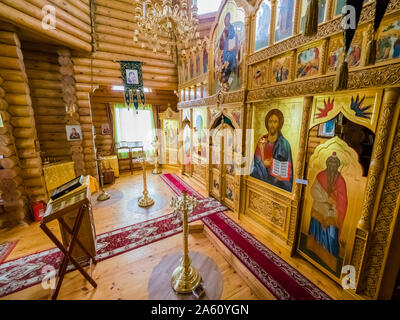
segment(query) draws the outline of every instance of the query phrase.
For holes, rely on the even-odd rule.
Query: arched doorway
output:
[[[209,188],[210,194],[233,210],[234,210],[234,200],[235,196],[234,179],[234,157],[235,135],[235,128],[230,119],[222,113],[221,116],[215,120],[210,130],[210,180]]]

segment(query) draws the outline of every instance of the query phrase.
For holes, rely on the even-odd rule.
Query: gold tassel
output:
[[[319,12],[318,4],[319,0],[311,0],[306,13],[306,17],[303,35],[306,36],[313,36],[317,34],[318,28],[318,10]]]
[[[342,64],[341,64],[339,69],[336,75],[334,86],[334,91],[347,89],[348,83],[348,73],[349,73],[347,60],[345,58]]]
[[[377,43],[375,39],[374,39],[370,41],[369,40],[367,47],[365,62],[366,67],[367,66],[374,65],[376,60],[376,53],[377,53],[376,49]]]

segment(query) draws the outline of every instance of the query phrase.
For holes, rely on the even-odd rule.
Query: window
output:
[[[209,13],[218,11],[219,7],[221,3],[221,0],[199,0],[197,1],[198,13],[199,15]]]
[[[148,152],[152,152],[154,148],[153,149],[152,143],[155,139],[154,122],[152,109],[150,106],[146,107],[142,110],[138,110],[131,108],[116,106],[115,111],[116,142],[127,142],[142,141],[143,143],[144,150]]]

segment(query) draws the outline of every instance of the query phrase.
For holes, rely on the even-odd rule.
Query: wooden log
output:
[[[46,155],[60,157],[66,157],[66,156],[70,157],[72,153],[70,149],[63,148],[61,149],[47,149],[46,151]]]
[[[6,81],[11,81],[28,82],[28,80],[25,73],[21,73],[20,70],[21,69],[15,70],[9,69],[0,67],[0,76]]]
[[[38,105],[42,107],[47,107],[62,108],[64,111],[65,109],[65,104],[62,100],[58,99],[40,98],[36,98],[36,97],[33,99],[35,104]]]
[[[31,117],[14,117],[11,119],[11,123],[14,127],[21,128],[25,128],[34,127],[35,125],[34,119]]]
[[[29,88],[25,82],[17,81],[5,81],[3,85],[2,84],[3,89],[7,91],[7,92],[14,93],[25,94],[29,94]]]
[[[41,177],[37,177],[33,178],[25,179],[24,182],[26,187],[43,187],[43,181]]]
[[[51,53],[52,51],[41,52],[36,50],[41,49],[41,45],[39,49],[37,45],[36,45],[35,51],[31,51],[26,49],[26,43],[24,43],[24,48],[23,52],[25,65],[27,63],[33,63],[36,61],[40,61],[55,64],[58,62],[56,57]]]
[[[70,150],[70,147],[67,140],[66,141],[66,137],[64,141],[56,140],[58,141],[54,141],[49,140],[43,141],[42,139],[41,144],[41,148],[46,150],[51,149],[55,149]]]
[[[35,129],[31,127],[26,127],[28,128],[15,128],[13,131],[14,136],[17,138],[29,138],[35,135]]]
[[[20,188],[13,190],[10,192],[7,190],[2,190],[2,199],[7,203],[9,203],[14,202],[23,197],[25,193],[23,188],[21,186]]]
[[[22,14],[28,15],[30,19],[34,18],[38,21],[42,21],[43,17],[42,11],[42,7],[38,7],[25,1],[13,0],[2,0],[3,3],[9,6],[9,12],[13,8],[17,10]],[[66,21],[61,18],[59,13],[56,22],[56,30],[51,30],[54,31],[61,30],[79,39],[88,43],[91,41],[90,37],[89,32],[85,32],[74,26],[67,20]],[[31,26],[32,29],[35,29],[35,26]],[[45,33],[45,29],[41,31]]]
[[[56,125],[55,124],[64,126],[65,124],[65,115],[59,116],[50,115],[46,116],[36,116],[37,124],[43,125],[41,124],[46,124],[50,123],[54,125]]]
[[[7,44],[16,46],[16,47],[20,48],[21,46],[18,36],[13,32],[4,31],[0,31],[0,42]]]
[[[25,139],[17,139],[15,140],[15,144],[17,148],[18,149],[31,148],[35,146],[35,139],[31,138],[32,139],[28,139],[24,138]]]
[[[8,108],[8,104],[6,100],[2,97],[0,97],[0,110],[6,110]]]
[[[64,1],[61,1],[62,6],[61,7],[57,4],[53,2],[53,4],[56,4],[56,16],[61,18],[64,21],[66,21],[77,28],[86,32],[90,34],[91,30],[90,23],[90,18],[81,14],[83,13],[78,10],[74,10],[80,13],[77,13],[82,16],[84,16],[84,20],[79,19],[79,18],[65,10],[62,9],[63,6],[74,7]],[[46,5],[48,4],[48,0],[27,0],[31,3],[37,7],[42,8]]]
[[[123,45],[119,45],[114,43],[104,42],[99,42],[98,45],[98,50],[102,51],[118,53],[119,54],[135,55],[147,58],[151,58],[153,59],[160,60],[171,61],[171,57],[168,55],[164,53],[155,53],[151,51],[145,49],[137,48],[133,47],[132,45],[127,47]]]
[[[5,122],[9,122],[11,117],[10,116],[9,112],[8,112],[4,110],[0,110],[0,115],[4,123]]]
[[[60,91],[52,89],[33,88],[31,91],[32,96],[43,98],[61,99],[62,98],[62,94]]]
[[[42,175],[42,169],[40,168],[26,168],[21,171],[21,175],[24,179],[28,178],[32,178],[39,177]]]
[[[0,135],[5,134],[12,132],[12,128],[8,123],[4,123],[4,126],[2,127],[0,127]]]
[[[28,76],[30,81],[38,80],[51,81],[55,81],[55,83],[60,83],[56,81],[58,81],[61,79],[61,75],[57,72],[50,72],[42,70],[32,69],[27,69],[26,72]]]
[[[61,116],[65,117],[66,115],[66,113],[65,108],[57,107],[53,108],[49,107],[45,107],[37,106],[35,112],[37,116]]]
[[[46,62],[35,60],[26,60],[25,63],[26,70],[30,72],[28,73],[33,73],[37,70],[42,71],[57,73],[59,71],[59,67],[58,64],[57,64]]]
[[[13,156],[11,156],[6,158],[0,159],[0,167],[4,168],[5,169],[13,169],[13,168],[18,166],[19,164],[17,157]]]
[[[1,169],[0,172],[0,179],[12,179],[16,177],[20,174],[21,170],[19,167],[15,167],[11,169]]]
[[[30,106],[12,105],[11,104],[8,108],[8,112],[13,116],[22,117],[32,117],[34,114],[33,108]]]
[[[5,57],[16,58],[20,58],[19,53],[18,55],[17,49],[21,50],[20,49],[14,45],[0,43],[0,56]]]
[[[30,106],[32,105],[32,101],[30,96],[27,94],[7,94],[7,95],[5,98],[9,105],[15,105]]]
[[[21,60],[17,58],[6,57],[2,57],[0,60],[0,69],[22,70],[24,70],[24,68],[23,64]],[[4,72],[5,71],[1,72],[2,77],[5,78],[4,76]],[[1,9],[1,5],[0,3],[0,7]],[[1,17],[1,13],[0,15]]]
[[[15,149],[14,145],[11,144],[7,146],[0,146],[0,155],[3,155],[3,157],[7,158],[12,156],[15,155]]]
[[[48,0],[52,3],[63,9],[66,12],[82,21],[87,24],[90,24],[90,11],[89,6],[82,3],[81,1],[77,0],[69,0],[68,2],[60,0]]]
[[[22,168],[42,168],[42,162],[41,158],[29,158],[31,159],[26,159],[21,161],[20,164]]]
[[[19,176],[16,177],[12,179],[8,179],[0,180],[0,190],[5,190],[7,189],[14,190],[23,185],[23,181],[21,177]]]
[[[4,206],[7,212],[9,212],[9,210],[14,210],[14,208],[23,208],[25,204],[25,203],[22,199],[18,199],[18,200],[7,202],[4,203]]]
[[[16,9],[9,6],[4,3],[0,3],[0,17],[4,18],[7,21],[12,21],[16,24],[20,26],[25,27],[41,34],[45,34],[46,36],[56,40],[57,41],[62,41],[68,44],[74,48],[83,50],[88,52],[91,51],[90,39],[85,41],[75,36],[61,30],[61,28],[57,28],[56,30],[43,30],[42,25],[41,18],[38,19]],[[41,9],[39,14],[41,15]],[[66,26],[66,23],[63,24]],[[81,32],[78,33],[82,34]]]
[[[18,149],[18,154],[20,159],[32,158],[36,158],[40,157],[40,154],[36,150],[31,148],[26,148],[28,149]]]
[[[12,135],[8,134],[3,134],[5,135],[0,135],[0,146],[6,146],[12,144],[13,144],[13,140]]]
[[[57,90],[61,90],[61,83],[58,81],[39,80],[30,80],[29,82],[32,87],[37,88],[50,89]],[[57,80],[59,80],[60,76]]]

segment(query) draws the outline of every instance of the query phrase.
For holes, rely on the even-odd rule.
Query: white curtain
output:
[[[154,125],[153,115],[151,110],[136,110],[132,108],[115,108],[116,128],[116,136],[118,140],[117,142],[122,142],[120,141],[129,142],[139,141],[143,142],[143,146],[145,151],[153,151],[154,147],[151,145],[155,138]]]

